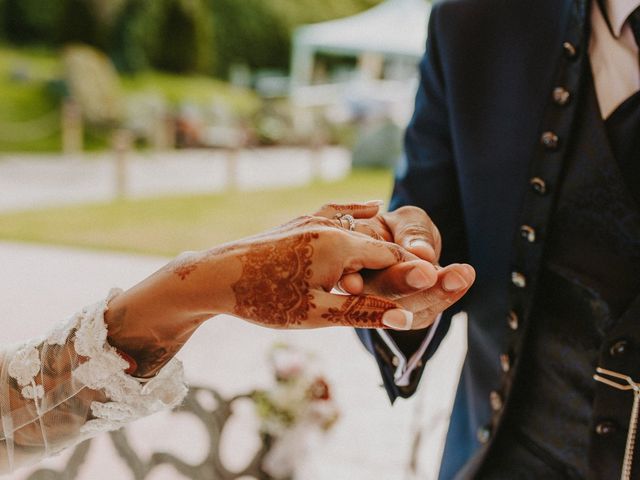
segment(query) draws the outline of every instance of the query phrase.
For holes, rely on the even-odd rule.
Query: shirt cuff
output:
[[[412,354],[408,361],[405,355],[401,350],[393,339],[389,334],[387,330],[377,328],[377,332],[386,345],[394,355],[398,362],[394,376],[394,382],[396,386],[405,387],[410,384],[410,377],[412,373],[419,365],[423,356],[434,337],[442,317],[440,313],[430,328],[425,338],[417,351]]]

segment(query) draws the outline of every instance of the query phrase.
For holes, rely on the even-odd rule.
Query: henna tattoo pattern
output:
[[[202,255],[195,252],[186,252],[180,255],[175,259],[164,267],[162,270],[170,272],[177,276],[184,281],[192,273],[197,270],[201,263],[203,263],[213,256],[223,255],[238,248],[238,245],[232,244],[226,244],[209,251],[206,254]]]
[[[175,267],[174,272],[180,279],[184,281],[191,273],[197,269],[197,264],[184,264]]]
[[[301,325],[308,317],[310,309],[315,308],[309,282],[312,275],[311,267],[313,252],[312,240],[317,239],[319,235],[314,232],[306,232],[281,241],[276,244],[266,243],[255,247],[251,251],[240,256],[242,267],[241,278],[232,286],[236,299],[234,311],[238,316],[273,326]]]
[[[183,340],[178,337],[179,331],[175,336],[165,340],[159,338],[152,342],[146,336],[130,332],[131,328],[128,324],[127,308],[124,307],[111,312],[108,323],[108,340],[110,345],[134,359],[136,363],[136,368],[132,375],[142,378],[153,376],[167,363],[171,360],[184,344]]]
[[[387,244],[387,247],[392,254],[393,254],[395,259],[398,263],[402,262],[406,260],[406,257],[402,249],[402,248],[397,245],[393,244]]]
[[[198,268],[199,261],[195,252],[185,252],[161,269],[170,272],[179,277],[183,281]]]
[[[396,263],[400,263],[407,260],[404,249],[398,245],[384,241],[378,241],[368,240],[367,242],[369,245],[381,248],[385,248],[395,257]]]
[[[360,226],[366,230],[363,234],[367,235],[376,240],[382,241],[386,241],[384,237],[377,232],[374,228],[366,224],[361,223]]]
[[[373,296],[348,296],[340,308],[333,308],[329,309],[328,313],[323,314],[322,317],[332,323],[341,324],[348,324],[355,327],[364,328],[377,328],[382,327],[382,316],[388,310],[397,308],[395,304],[382,298]]]
[[[356,204],[343,204],[345,205],[332,203],[326,205],[323,209],[329,208],[338,211],[358,212],[365,210],[369,210],[373,207],[372,205]]]

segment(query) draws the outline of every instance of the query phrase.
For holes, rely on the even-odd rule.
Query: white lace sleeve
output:
[[[105,300],[83,310],[58,326],[44,338],[0,350],[0,474],[56,453],[100,432],[116,429],[134,420],[177,405],[182,401],[187,391],[183,378],[182,364],[176,359],[171,360],[150,382],[142,383],[124,372],[130,366],[108,343],[104,314],[110,300],[120,292],[114,289]]]

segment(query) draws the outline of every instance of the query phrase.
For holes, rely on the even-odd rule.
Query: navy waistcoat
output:
[[[640,293],[640,209],[636,200],[640,178],[640,150],[636,147],[640,136],[640,92],[628,99],[606,121],[602,120],[590,71],[586,73],[586,82],[578,115],[547,243],[544,264],[520,369],[509,409],[505,414],[505,425],[489,463],[482,471],[482,478],[502,478],[506,471],[526,473],[536,468],[543,469],[545,478],[585,478],[589,476],[588,454],[590,434],[594,427],[593,411],[596,383],[592,377],[599,360],[599,352],[608,334]],[[627,395],[626,404],[630,415],[632,395]],[[606,474],[616,478],[616,464]]]

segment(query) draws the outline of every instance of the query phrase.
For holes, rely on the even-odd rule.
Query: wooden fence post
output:
[[[113,133],[112,142],[114,161],[114,188],[115,198],[122,199],[127,196],[128,179],[127,170],[128,156],[131,150],[132,142],[132,135],[128,130],[118,129]]]
[[[62,106],[61,131],[62,129],[62,150],[65,155],[73,155],[81,153],[83,149],[83,130],[82,113],[78,104],[73,99],[66,99]]]

